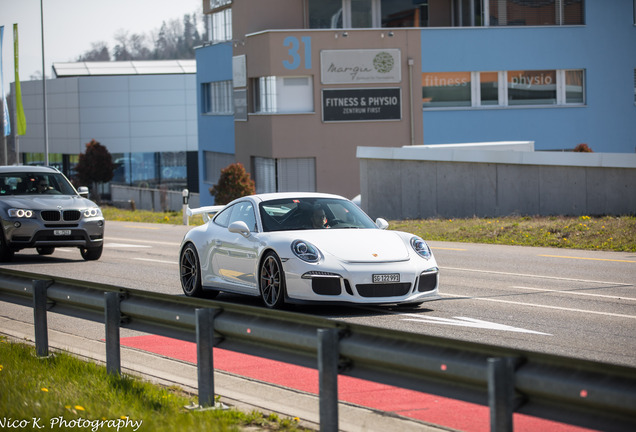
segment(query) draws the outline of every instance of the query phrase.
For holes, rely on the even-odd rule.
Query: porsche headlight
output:
[[[432,256],[431,250],[427,244],[424,240],[418,237],[413,237],[410,242],[412,247],[418,255],[427,260],[429,260]]]
[[[321,259],[321,255],[319,250],[314,246],[310,243],[302,240],[295,240],[291,245],[292,252],[299,258],[304,261],[311,263],[316,263]]]
[[[10,217],[21,218],[29,218],[33,217],[33,211],[28,209],[17,209],[13,208],[8,210],[8,213]]]
[[[93,217],[101,216],[102,215],[101,211],[98,207],[94,207],[94,208],[85,209],[83,212],[84,217],[88,218]]]

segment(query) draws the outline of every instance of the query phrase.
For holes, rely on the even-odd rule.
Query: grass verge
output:
[[[551,247],[611,251],[636,252],[636,216],[612,217],[592,217],[588,216],[572,217],[555,216],[551,217],[510,217],[497,218],[437,219],[391,221],[389,229],[400,230],[413,233],[427,240]],[[176,224],[183,224],[182,212],[155,212],[140,210],[134,211],[118,209],[113,207],[103,207],[103,211],[107,220]],[[190,219],[190,225],[202,224],[202,218],[197,216]]]
[[[239,431],[247,428],[263,430],[298,431],[308,430],[298,426],[298,419],[282,419],[275,415],[265,416],[258,412],[244,413],[234,409],[195,411],[184,408],[196,402],[195,398],[176,387],[169,388],[155,385],[127,375],[117,376],[108,374],[105,367],[91,362],[85,362],[64,353],[59,352],[47,358],[36,358],[34,347],[26,344],[9,342],[6,338],[0,337],[0,413],[0,430],[16,429],[27,430],[51,429],[56,430],[125,431]]]

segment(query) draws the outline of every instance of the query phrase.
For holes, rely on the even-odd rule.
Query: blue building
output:
[[[357,146],[401,147],[410,145],[502,141],[534,141],[537,151],[571,150],[583,142],[596,152],[633,153],[636,149],[636,1],[632,0],[270,0],[214,0],[204,2],[204,13],[208,14],[214,40],[197,51],[197,83],[200,187],[203,206],[214,200],[205,193],[217,180],[219,169],[234,161],[241,162],[251,174],[259,192],[302,190],[332,192],[352,197],[360,192],[359,165],[355,155]]]

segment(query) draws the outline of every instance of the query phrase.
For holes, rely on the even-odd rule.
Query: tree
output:
[[[234,163],[221,170],[221,174],[218,183],[209,189],[211,195],[215,196],[215,204],[221,205],[226,204],[238,198],[255,193],[255,185],[249,174],[245,170],[241,163]]]
[[[593,152],[593,151],[587,144],[583,143],[579,144],[572,150],[575,152]]]
[[[107,148],[103,146],[93,138],[89,143],[86,143],[86,152],[79,155],[79,161],[75,168],[77,173],[77,178],[81,184],[89,184],[93,186],[93,195],[99,202],[99,195],[97,191],[97,183],[106,183],[112,180],[115,167],[110,153]]]

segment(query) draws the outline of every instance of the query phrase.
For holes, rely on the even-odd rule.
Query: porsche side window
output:
[[[245,222],[252,232],[257,231],[256,220],[253,205],[249,202],[240,202],[233,206],[233,210],[229,220],[228,226],[233,222],[237,221],[241,221]]]
[[[230,218],[234,208],[234,206],[227,208],[217,214],[213,221],[216,224],[223,227],[228,227],[230,223]]]

